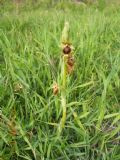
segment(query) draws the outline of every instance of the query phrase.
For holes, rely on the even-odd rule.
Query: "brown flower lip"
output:
[[[63,53],[65,54],[69,54],[71,51],[71,49],[69,45],[65,46],[63,49]]]
[[[68,59],[67,63],[69,66],[73,66],[74,64],[74,57],[68,57]]]

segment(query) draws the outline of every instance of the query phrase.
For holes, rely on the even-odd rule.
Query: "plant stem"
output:
[[[67,73],[65,72],[67,72],[66,67],[66,58],[67,57],[63,56],[62,67],[62,72],[61,70],[62,76],[61,74],[62,78],[61,76],[62,80],[61,93],[61,104],[63,111],[63,113],[61,121],[61,128],[64,128],[64,126],[66,119],[66,80],[67,76],[66,78]]]
[[[64,128],[66,119],[66,102],[67,104],[66,99],[66,92],[67,76],[67,63],[68,57],[64,54],[62,52],[63,56],[62,54],[61,65],[61,102],[62,112],[62,116],[59,127],[59,136]],[[69,23],[67,22],[66,21],[62,34],[61,42],[62,40],[63,49],[65,46],[65,44],[69,43]]]

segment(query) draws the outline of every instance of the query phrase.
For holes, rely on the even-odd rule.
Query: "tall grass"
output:
[[[118,6],[113,6],[100,9],[93,6],[86,6],[70,3],[59,4],[49,7],[45,5],[35,9],[31,7],[31,9],[19,8],[19,12],[10,9],[11,6],[1,11],[0,26],[0,155],[2,160],[16,159],[39,160],[64,160],[85,160],[120,160],[120,92],[119,94],[120,87],[120,27],[119,23],[120,19],[120,10]],[[60,54],[60,39],[65,20],[69,21],[70,25],[70,34],[75,50],[75,69],[72,75],[68,78],[67,95],[67,110],[65,126],[62,134],[58,139],[56,131],[62,115],[61,100],[59,96],[54,96],[52,92],[52,84],[54,79],[57,82],[60,77],[60,68],[59,64]]]

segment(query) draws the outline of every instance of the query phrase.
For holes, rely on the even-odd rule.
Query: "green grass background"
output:
[[[26,1],[20,3],[16,3],[4,0],[0,2],[0,160],[77,160],[120,160],[120,12],[119,1],[116,0],[102,3],[100,0],[96,3],[79,4],[68,1],[45,1],[41,0],[35,1]],[[60,39],[65,20],[70,22],[70,35],[72,43],[75,48],[75,70],[68,80],[67,93],[67,117],[65,127],[61,136],[57,136],[57,130],[62,113],[60,102],[60,95],[53,97],[52,88],[53,81],[58,81],[60,76],[60,67],[59,63],[61,55],[60,43]]]

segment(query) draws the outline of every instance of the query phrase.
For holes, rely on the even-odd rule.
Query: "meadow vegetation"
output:
[[[0,2],[0,160],[89,160],[120,160],[120,8],[117,0],[109,2],[100,3],[100,0],[96,3],[78,3],[71,1],[59,1],[41,0],[35,1],[29,0],[24,2],[4,0]],[[60,59],[62,54],[60,46],[61,44],[60,40],[65,21],[69,22],[70,28],[70,35],[71,41],[75,49],[74,52],[75,61],[73,74],[68,77],[66,91],[67,102],[66,109],[66,118],[64,128],[59,136],[57,132],[62,114],[60,93],[54,95],[52,89],[54,81],[59,83],[61,70]]]

